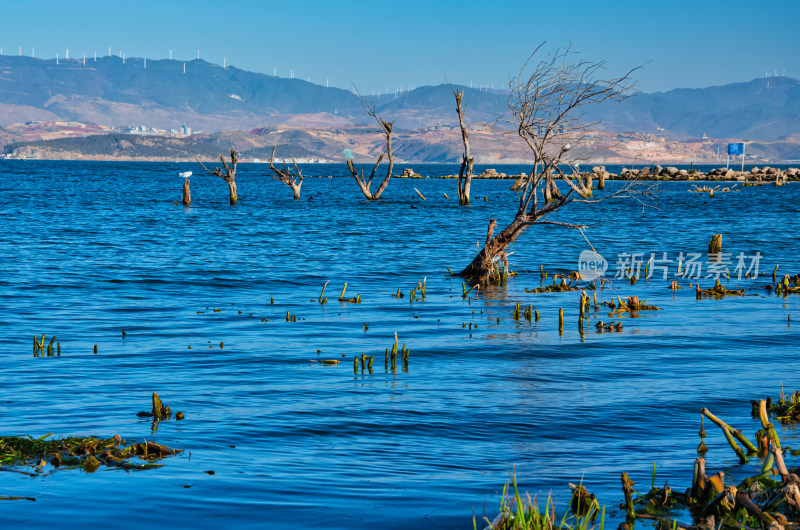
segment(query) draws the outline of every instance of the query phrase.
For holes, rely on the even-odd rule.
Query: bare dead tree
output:
[[[362,192],[368,200],[377,200],[386,188],[392,176],[394,162],[394,158],[391,146],[393,122],[384,120],[381,116],[377,114],[374,103],[367,103],[360,93],[357,93],[365,112],[377,122],[385,139],[385,153],[381,153],[376,162],[368,178],[365,178],[363,170],[359,173],[354,166],[352,160],[347,159],[347,165]],[[371,185],[376,172],[378,168],[383,160],[384,156],[388,156],[388,166],[386,175],[375,193],[371,193]]]
[[[303,176],[294,159],[292,161],[294,168],[294,172],[284,164],[283,171],[273,165],[275,151],[277,146],[274,145],[269,164],[271,169],[275,174],[273,178],[284,183],[292,189],[294,195],[294,199],[297,200],[300,198],[301,187],[303,182]]]
[[[617,189],[599,198],[592,198],[592,190],[578,176],[577,164],[579,159],[571,147],[577,138],[598,122],[583,121],[584,106],[610,100],[619,101],[630,95],[634,87],[631,76],[638,68],[633,68],[620,77],[602,78],[605,62],[589,62],[568,47],[544,53],[542,43],[531,55],[517,76],[510,81],[510,94],[508,104],[511,117],[509,121],[515,125],[519,136],[525,141],[533,156],[533,167],[520,185],[518,209],[512,222],[495,235],[496,219],[490,220],[485,244],[471,262],[460,274],[475,281],[497,281],[500,272],[495,260],[503,258],[507,249],[531,226],[548,224],[580,229],[588,226],[580,222],[566,222],[549,219],[551,215],[573,202],[595,203],[614,198],[632,198],[646,205],[654,188],[640,186],[641,182],[632,180],[626,181]],[[566,183],[566,191],[561,193],[556,182]],[[542,201],[537,197],[540,186],[542,190]]]
[[[464,145],[464,153],[462,157],[462,161],[457,184],[459,205],[470,205],[470,190],[473,173],[474,158],[470,155],[469,137],[464,118],[464,111],[466,104],[462,110],[462,104],[463,90],[457,91],[451,84],[451,89],[455,98],[457,107],[457,112]]]
[[[230,205],[237,205],[237,190],[235,180],[236,169],[238,160],[238,153],[234,147],[231,147],[230,156],[230,166],[226,161],[224,155],[220,153],[219,158],[224,168],[224,175],[222,168],[218,167],[212,172],[196,157],[196,159],[200,164],[210,175],[222,178],[228,185],[229,189]]]

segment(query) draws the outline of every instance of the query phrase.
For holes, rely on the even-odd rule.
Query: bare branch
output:
[[[533,221],[535,222],[530,222],[524,223],[529,226],[534,225],[556,225],[576,229],[583,229],[588,227],[588,225],[580,224],[569,223],[556,221]]]
[[[220,172],[220,168],[215,168],[214,172],[210,171],[200,160],[196,155],[195,157],[196,160],[210,175],[215,176],[222,176]]]
[[[381,153],[376,162],[371,172],[368,180],[366,184],[368,189],[370,187],[375,174],[383,159],[385,155],[385,153]],[[363,178],[363,173],[362,175],[362,180]]]

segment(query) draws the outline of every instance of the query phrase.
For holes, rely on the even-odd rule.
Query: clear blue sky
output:
[[[0,0],[0,46],[4,53],[30,55],[33,47],[37,57],[52,58],[69,50],[70,58],[121,51],[128,57],[167,58],[171,49],[177,59],[195,59],[198,48],[203,59],[254,71],[288,77],[292,68],[296,77],[347,88],[354,82],[364,93],[385,88],[419,86],[447,82],[504,86],[537,44],[546,40],[551,47],[570,43],[590,60],[606,60],[611,74],[617,74],[630,67],[648,63],[636,76],[641,90],[649,92],[724,84],[764,76],[766,70],[800,79],[800,0],[763,0],[583,1],[499,0],[495,2],[466,0],[341,0],[229,1],[187,0],[86,1]]]

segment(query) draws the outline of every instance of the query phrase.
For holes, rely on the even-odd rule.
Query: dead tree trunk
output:
[[[473,259],[471,263],[458,274],[472,280],[485,280],[493,281],[501,275],[501,266],[495,262],[494,258],[512,244],[524,231],[529,225],[522,216],[518,216],[508,226],[495,236],[492,235],[497,221],[491,218],[487,232],[487,239],[484,246]]]
[[[388,122],[378,115],[375,109],[374,104],[370,105],[358,94],[364,108],[368,115],[372,116],[377,122],[385,139],[386,152],[380,155],[369,177],[365,178],[363,171],[359,174],[351,160],[347,159],[347,165],[362,192],[368,200],[377,200],[386,188],[392,175],[394,160],[392,149],[392,136],[393,122]],[[375,193],[371,193],[371,185],[376,172],[382,161],[384,156],[388,156],[388,166],[386,175]]]
[[[213,176],[219,177],[227,182],[229,189],[230,205],[236,205],[238,200],[235,179],[236,170],[238,159],[238,153],[233,146],[231,147],[230,158],[231,161],[230,166],[226,161],[224,155],[220,153],[219,158],[224,167],[224,175],[222,168],[218,167],[212,172],[197,158],[196,159],[207,172]]]
[[[303,182],[303,176],[294,159],[292,159],[293,165],[296,173],[293,173],[292,170],[287,168],[285,164],[283,170],[276,168],[273,163],[276,147],[274,145],[270,160],[270,168],[277,176],[273,175],[273,178],[284,183],[292,189],[295,201],[300,199],[301,186]]]
[[[469,137],[464,118],[462,104],[463,91],[457,91],[451,86],[457,105],[457,112],[465,150],[463,156],[457,184],[458,188],[458,197],[460,205],[470,205],[470,190],[473,171],[474,158],[470,155]]]
[[[185,206],[190,206],[191,202],[190,187],[190,182],[189,178],[186,178],[183,187],[183,193],[182,204]]]
[[[510,82],[509,109],[519,136],[527,145],[533,156],[532,172],[521,180],[519,188],[519,205],[514,218],[508,226],[495,235],[496,220],[492,219],[487,230],[486,243],[460,275],[467,277],[472,282],[497,282],[503,278],[503,271],[498,261],[507,255],[507,250],[530,226],[547,224],[579,229],[586,227],[582,224],[552,220],[548,217],[572,202],[594,203],[617,197],[635,197],[643,206],[653,188],[637,189],[638,183],[630,181],[612,193],[598,199],[591,199],[591,179],[576,179],[578,159],[569,142],[580,138],[588,128],[596,124],[581,122],[583,106],[604,101],[624,99],[634,86],[629,78],[633,70],[619,78],[599,79],[595,75],[603,69],[604,63],[587,62],[569,48],[559,49],[539,57],[539,63],[531,63],[541,49],[541,45],[528,60],[517,77]],[[563,193],[558,189],[557,180],[567,188]],[[563,168],[570,168],[570,175]]]

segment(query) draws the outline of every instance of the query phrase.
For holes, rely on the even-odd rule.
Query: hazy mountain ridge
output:
[[[0,125],[30,121],[75,121],[113,126],[142,125],[170,130],[186,123],[195,130],[253,129],[258,127],[283,124],[312,128],[335,127],[370,123],[358,98],[351,91],[318,85],[299,79],[288,79],[212,64],[205,61],[147,60],[136,58],[103,57],[96,59],[47,60],[4,55],[0,57]],[[639,93],[621,103],[609,102],[587,109],[586,119],[601,121],[603,130],[699,137],[704,133],[713,138],[772,139],[800,133],[800,81],[784,77],[771,78],[698,89],[679,89],[649,94]],[[444,84],[417,88],[400,94],[364,95],[384,117],[394,120],[396,129],[424,129],[434,127],[458,127],[451,87]],[[507,114],[507,92],[456,87],[465,91],[466,115],[469,124],[492,123]]]
[[[785,77],[775,77],[767,79],[757,79],[747,82],[697,89],[678,89],[650,94],[639,93],[617,105],[606,103],[588,111],[591,118],[602,120],[605,130],[633,130],[639,132],[653,132],[663,130],[698,138],[705,134],[713,138],[772,139],[800,133],[800,81]]]

